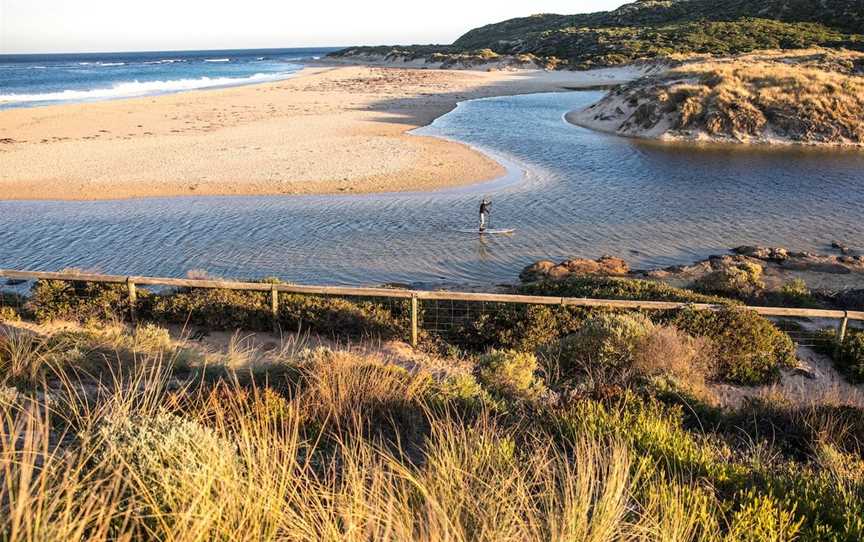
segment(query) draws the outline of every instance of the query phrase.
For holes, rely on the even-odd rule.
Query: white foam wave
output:
[[[13,104],[47,102],[85,101],[134,97],[157,94],[220,87],[235,86],[281,80],[289,77],[295,72],[281,72],[277,73],[261,73],[243,78],[214,78],[204,77],[197,79],[187,79],[163,81],[149,81],[143,82],[135,81],[118,83],[109,88],[82,90],[67,90],[56,92],[33,94],[8,94],[0,95],[0,104]]]
[[[105,67],[109,67],[122,66],[127,65],[123,62],[113,62],[115,63],[109,62],[79,62],[78,65],[83,66],[90,66],[95,65]]]
[[[186,60],[184,59],[160,59],[162,60],[152,61],[148,61],[144,63],[146,64],[171,64],[175,63],[186,62]]]
[[[225,59],[205,59],[204,62],[209,62],[213,63],[218,62],[228,62],[232,61],[228,58],[223,58]]]

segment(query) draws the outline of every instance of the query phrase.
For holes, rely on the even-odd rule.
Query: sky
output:
[[[0,53],[81,52],[252,48],[433,43],[450,43],[470,28],[511,18],[540,13],[578,13],[613,9],[626,2],[622,0],[498,0],[435,0],[424,2],[401,0],[326,1],[322,0],[145,0],[0,0]]]

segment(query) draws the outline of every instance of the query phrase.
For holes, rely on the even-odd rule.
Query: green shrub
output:
[[[18,322],[21,318],[19,314],[13,307],[5,306],[0,306],[0,322],[6,321],[7,322]]]
[[[864,473],[861,460],[842,454],[827,462],[821,458],[818,465],[802,467],[800,463],[789,462],[770,470],[754,473],[754,478],[767,494],[787,504],[787,510],[793,506],[799,517],[803,518],[800,529],[800,540],[857,541],[864,539]]]
[[[153,302],[151,314],[155,319],[183,325],[187,324],[219,330],[245,329],[250,330],[270,330],[273,324],[270,309],[269,293],[232,290],[206,289],[191,289],[155,296]]]
[[[775,306],[806,308],[817,308],[821,306],[805,283],[802,279],[795,279],[784,284],[779,290],[764,293],[764,300],[768,305]]]
[[[749,262],[739,262],[732,265],[724,266],[701,277],[693,283],[693,289],[704,293],[719,295],[746,300],[754,297],[764,289],[765,285],[762,279],[763,267],[757,263]]]
[[[162,412],[152,417],[137,416],[105,419],[96,429],[95,440],[98,444],[93,461],[107,472],[125,472],[124,479],[128,480],[128,505],[133,512],[143,517],[160,517],[160,521],[168,521],[174,515],[188,513],[197,500],[203,499],[202,491],[207,491],[214,500],[219,498],[221,484],[237,478],[241,470],[241,463],[233,444],[197,422]]]
[[[431,398],[433,402],[440,403],[444,405],[454,405],[463,410],[478,411],[484,406],[492,403],[492,398],[477,380],[475,376],[469,373],[459,373],[450,375],[438,382],[431,390]]]
[[[295,330],[300,328],[317,333],[337,337],[353,337],[370,336],[388,338],[405,336],[407,328],[404,313],[406,307],[399,306],[391,310],[383,305],[368,301],[350,301],[339,298],[281,294],[279,300],[278,322],[282,329]],[[272,329],[273,323],[269,293],[212,289],[195,289],[155,297],[151,315],[157,319],[180,324],[187,323],[212,329],[227,330],[240,329],[262,331]]]
[[[857,384],[864,383],[864,331],[850,330],[846,335],[842,344],[837,344],[837,331],[833,329],[825,329],[820,332],[820,339],[817,343],[817,350],[831,357],[837,370],[847,377],[850,381]]]
[[[804,520],[796,514],[794,505],[789,506],[770,496],[760,494],[755,491],[751,490],[737,498],[743,502],[739,509],[735,511],[730,522],[730,530],[726,539],[730,542],[744,541],[769,542],[779,542],[796,540]]]
[[[551,343],[578,329],[588,311],[584,309],[572,307],[554,307],[534,305],[497,304],[493,305],[487,304],[485,312],[477,317],[469,319],[457,325],[448,339],[457,341],[469,350],[482,351],[489,349],[510,349],[522,351],[533,351],[543,345]]]
[[[576,332],[562,339],[555,345],[544,349],[543,357],[549,366],[549,372],[557,373],[560,378],[567,379],[579,376],[592,377],[601,383],[618,382],[625,380],[626,375],[632,368],[636,349],[641,340],[653,331],[655,326],[648,318],[638,313],[612,314],[606,313],[588,318]]]
[[[608,277],[570,277],[561,281],[548,281],[520,286],[519,292],[528,295],[535,295],[600,299],[609,299],[676,302],[714,304],[728,304],[733,303],[729,299],[697,293],[692,291],[673,287],[663,282],[644,280]]]
[[[97,320],[125,319],[129,312],[128,288],[122,284],[112,284],[43,280],[39,280],[33,286],[28,304],[37,321],[67,320],[81,322]],[[138,290],[139,301],[145,300],[148,295],[147,290]]]
[[[342,337],[359,337],[368,336],[387,339],[394,338],[406,338],[410,325],[410,309],[407,301],[394,302],[391,306],[367,300],[348,300],[339,298],[299,295],[281,295],[280,300],[279,322],[283,329],[295,330],[300,328],[327,336]]]
[[[746,479],[747,473],[744,466],[730,460],[732,451],[721,442],[685,430],[683,409],[681,405],[666,405],[653,398],[643,398],[631,392],[626,392],[619,400],[611,404],[586,399],[575,402],[556,415],[559,434],[567,441],[571,441],[581,435],[585,434],[599,438],[617,438],[627,443],[636,454],[651,461],[645,465],[647,476],[653,475],[657,469],[670,476],[685,473],[698,477],[704,477],[719,488],[736,488]]]
[[[793,367],[797,362],[795,346],[790,337],[766,319],[751,311],[732,307],[728,307],[718,311],[689,309],[681,310],[671,318],[671,323],[677,328],[694,337],[705,337],[711,339],[716,348],[715,357],[712,369],[718,379],[726,382],[747,385],[757,385],[769,383],[777,380],[780,368]]]
[[[479,380],[492,392],[502,397],[512,397],[529,400],[537,400],[544,394],[545,389],[538,377],[539,366],[536,356],[530,353],[523,353],[510,350],[506,351],[493,351],[481,357],[478,363],[477,371]]]

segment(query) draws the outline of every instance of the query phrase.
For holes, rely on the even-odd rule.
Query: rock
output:
[[[799,358],[797,366],[789,370],[789,374],[792,376],[799,376],[810,380],[814,380],[818,379],[819,375],[818,371],[811,366],[808,360],[800,359]]]
[[[781,262],[786,260],[791,256],[787,249],[780,247],[741,246],[733,249],[733,252],[739,255],[746,256],[762,260]]]
[[[547,279],[560,280],[572,276],[620,276],[628,274],[630,269],[627,263],[622,259],[606,255],[597,260],[593,260],[581,258],[573,258],[558,264],[548,260],[541,260],[525,268],[520,274],[520,279],[524,282],[532,282]]]
[[[565,278],[571,275],[571,271],[569,267],[563,264],[554,266],[547,274],[547,277],[554,280],[560,280]]]
[[[543,279],[548,275],[550,270],[556,266],[556,264],[549,260],[541,260],[525,268],[520,274],[520,279],[524,282],[531,282]]]
[[[831,247],[840,251],[842,255],[847,255],[851,253],[851,249],[846,245],[838,241],[832,241]]]
[[[606,274],[615,275],[624,275],[629,273],[630,269],[628,264],[623,259],[611,256],[603,255],[598,261],[602,269]]]

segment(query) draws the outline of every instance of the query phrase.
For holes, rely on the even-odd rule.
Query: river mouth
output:
[[[182,276],[191,270],[203,270],[215,276],[246,278],[273,276],[300,283],[373,284],[392,282],[423,286],[443,284],[480,285],[515,282],[521,268],[538,259],[619,255],[637,269],[688,263],[742,244],[768,244],[823,253],[835,238],[855,248],[864,247],[864,153],[804,149],[748,150],[651,144],[593,132],[567,123],[562,116],[600,99],[600,92],[570,92],[484,99],[466,102],[419,133],[454,139],[485,150],[507,162],[511,177],[502,181],[437,192],[354,196],[204,197],[85,202],[0,201],[0,263],[1,267],[52,270],[71,267],[121,274]],[[479,199],[485,195],[493,200],[493,228],[516,228],[513,236],[486,237],[458,232],[476,224]]]

